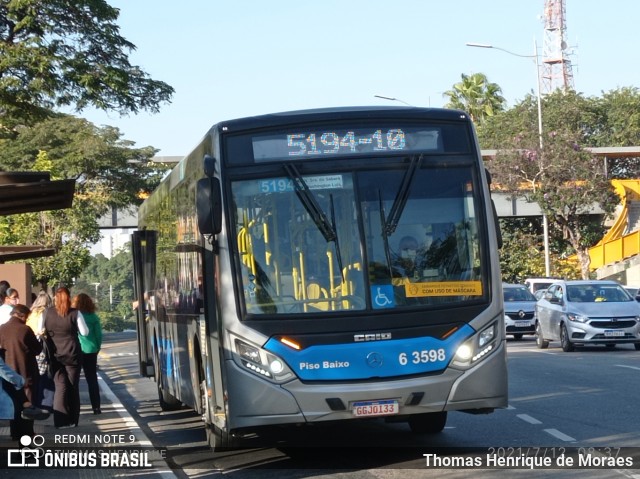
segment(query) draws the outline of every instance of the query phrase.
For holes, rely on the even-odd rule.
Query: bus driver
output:
[[[394,272],[396,272],[402,276],[412,278],[419,278],[420,274],[420,262],[419,253],[425,253],[420,248],[418,241],[412,236],[405,236],[400,239],[398,250],[399,252],[394,263]]]

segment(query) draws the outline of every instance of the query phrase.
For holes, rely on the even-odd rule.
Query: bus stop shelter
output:
[[[71,179],[51,181],[49,172],[0,172],[0,215],[5,216],[15,214],[71,208],[75,189],[75,180]],[[0,264],[9,261],[22,260],[53,255],[56,250],[38,245],[0,245]]]

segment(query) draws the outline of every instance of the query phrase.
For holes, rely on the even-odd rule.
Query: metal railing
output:
[[[636,201],[640,200],[640,180],[612,180],[612,184],[621,199],[621,204],[622,208],[615,222],[600,242],[589,250],[590,260],[591,260],[590,269],[595,270],[603,266],[619,262],[630,257],[640,254],[640,231],[634,231],[625,235],[624,233],[628,225],[629,205],[629,201]]]

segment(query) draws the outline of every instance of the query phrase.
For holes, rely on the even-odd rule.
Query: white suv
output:
[[[503,284],[503,289],[505,318],[505,331],[507,335],[512,335],[515,340],[521,340],[524,334],[531,335],[535,334],[535,323],[536,318],[535,313],[536,299],[526,286],[518,284]]]

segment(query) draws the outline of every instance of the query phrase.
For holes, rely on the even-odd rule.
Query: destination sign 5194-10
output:
[[[440,133],[439,128],[427,127],[415,127],[403,128],[394,127],[390,128],[355,129],[343,130],[333,129],[329,131],[324,130],[288,132],[278,135],[264,135],[252,137],[254,157],[256,161],[263,161],[275,159],[289,159],[309,157],[325,157],[366,153],[389,153],[438,150]]]
[[[394,150],[404,150],[406,146],[405,132],[401,129],[390,129],[383,133],[380,128],[371,133],[356,135],[355,131],[349,131],[342,135],[336,132],[322,132],[319,137],[316,133],[296,133],[287,135],[288,156],[299,156],[325,154],[353,153],[358,152],[358,148],[364,145],[366,149],[371,148],[375,151]]]

